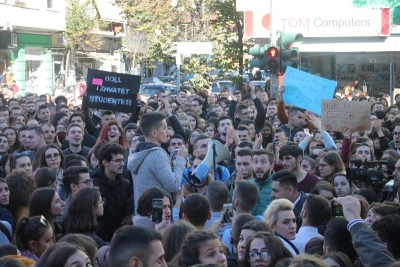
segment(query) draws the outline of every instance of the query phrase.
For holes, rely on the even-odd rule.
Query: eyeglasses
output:
[[[104,198],[102,198],[102,200],[96,204],[101,204],[105,205],[106,203],[106,199]]]
[[[200,135],[192,134],[190,136],[191,139],[194,139],[198,137]]]
[[[324,164],[320,164],[319,163],[318,168],[324,168],[329,165]]]
[[[392,135],[395,136],[400,136],[400,132],[393,132]]]
[[[255,262],[259,256],[260,256],[263,261],[267,261],[271,259],[271,256],[268,251],[264,251],[260,252],[249,252],[247,257],[249,262]]]
[[[38,224],[30,234],[29,236],[29,240],[32,240],[32,236],[35,234],[38,229],[40,225],[46,226],[47,225],[47,221],[43,215],[42,216],[41,214],[40,219]]]
[[[59,153],[55,153],[57,154],[49,155],[45,156],[45,159],[49,161],[51,160],[55,160],[59,159],[60,155]]]
[[[57,129],[58,131],[62,131],[68,129],[66,127],[62,126],[58,126]]]
[[[85,180],[86,181],[76,183],[76,184],[80,184],[83,183],[87,185],[88,186],[89,186],[93,184],[93,179],[89,179]]]
[[[124,158],[120,159],[115,159],[109,160],[114,162],[120,164],[124,162]]]

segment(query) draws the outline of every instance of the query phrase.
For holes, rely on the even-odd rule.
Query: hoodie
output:
[[[143,142],[138,145],[135,152],[129,156],[127,166],[132,175],[133,179],[134,200],[136,209],[140,197],[143,192],[148,189],[154,187],[160,188],[172,193],[179,191],[182,177],[186,162],[186,160],[182,157],[178,156],[173,170],[172,170],[170,158],[166,151],[154,143],[148,142]]]
[[[122,222],[128,214],[127,213],[128,203],[132,193],[129,182],[120,175],[117,175],[114,181],[107,177],[102,169],[98,168],[91,173],[91,177],[93,180],[93,185],[99,187],[102,198],[106,198],[106,203],[104,206],[104,212],[103,216],[99,217],[98,222],[101,229],[95,233],[102,239],[107,242],[110,242],[113,234],[121,225]]]

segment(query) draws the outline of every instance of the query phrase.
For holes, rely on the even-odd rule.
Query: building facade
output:
[[[253,38],[262,43],[269,43],[270,32],[271,28],[287,33],[302,33],[306,40],[300,44],[294,44],[298,47],[300,54],[300,63],[301,69],[329,79],[336,80],[339,88],[349,85],[361,88],[365,82],[369,95],[377,95],[383,93],[389,94],[390,75],[389,66],[392,61],[395,65],[395,73],[400,76],[400,26],[400,0],[397,7],[395,3],[386,7],[387,1],[374,1],[374,5],[367,5],[365,1],[355,0],[322,1],[312,0],[297,1],[289,0],[273,1],[272,10],[267,0],[265,9],[261,10],[255,6],[256,1],[247,1],[239,0],[238,8],[243,10],[245,15],[245,37]],[[395,87],[400,87],[398,82]]]
[[[65,30],[65,1],[43,0],[0,0],[0,43],[4,44],[0,49],[0,72],[4,69],[9,70],[20,89],[20,94],[23,95],[26,91],[42,94],[46,93],[53,94],[54,83],[56,75],[59,70],[54,64],[60,59],[59,55],[53,53],[53,46],[65,49],[62,35]],[[3,38],[9,33],[12,35],[11,42]],[[61,39],[56,37],[61,35]]]

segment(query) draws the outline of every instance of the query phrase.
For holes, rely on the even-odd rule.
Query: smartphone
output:
[[[337,202],[333,201],[331,201],[331,208],[332,216],[336,218],[344,218],[343,211],[343,209],[342,205]]]
[[[233,210],[232,203],[227,203],[223,205],[223,209],[224,215],[223,222],[226,223],[231,223],[232,221],[233,214]]]
[[[163,203],[162,199],[153,199],[152,202],[152,222],[157,223],[158,223],[162,222],[163,208]]]

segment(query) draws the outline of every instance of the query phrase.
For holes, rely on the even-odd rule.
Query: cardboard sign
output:
[[[330,80],[295,69],[291,67],[287,67],[283,80],[283,85],[285,88],[283,95],[284,102],[302,108],[309,110],[321,116],[321,99],[332,99],[335,91],[336,85],[336,81]]]
[[[322,124],[322,127],[328,131],[337,131],[344,132],[349,131],[353,132],[370,130],[370,124],[371,104],[370,102],[358,101],[332,100],[322,100],[322,116],[321,120]]]
[[[120,112],[131,113],[135,112],[137,104],[136,98],[140,88],[141,76],[132,75],[103,71],[89,68],[87,76],[87,95],[83,99],[82,106],[86,108],[93,108],[105,110],[120,111]]]

